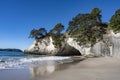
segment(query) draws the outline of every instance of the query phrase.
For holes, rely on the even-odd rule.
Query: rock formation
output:
[[[55,46],[54,47],[53,42],[52,37],[46,37],[38,41],[36,39],[31,46],[23,52],[30,54],[44,55],[55,55],[58,51],[57,47],[56,49]]]
[[[73,38],[65,38],[65,40],[62,44],[62,47],[60,48],[56,48],[54,44],[53,45],[53,41],[52,37],[48,37],[41,39],[43,40],[38,41],[34,41],[34,42],[29,48],[25,50],[25,53],[33,54],[44,55],[50,55],[65,56],[80,55],[84,55],[84,56],[88,55],[97,56],[120,56],[120,33],[115,34],[113,31],[110,31],[110,33],[105,35],[104,34],[103,40],[98,42],[93,46],[91,47],[89,44],[80,46]]]
[[[61,56],[66,56],[77,55],[81,55],[81,53],[75,48],[71,46],[67,43],[65,42],[67,41],[63,42],[62,41],[62,46],[60,48],[56,48],[54,44],[53,45],[53,41],[52,37],[46,37],[38,41],[34,41],[34,42],[29,48],[24,51],[25,53],[30,54],[44,55],[48,55]]]

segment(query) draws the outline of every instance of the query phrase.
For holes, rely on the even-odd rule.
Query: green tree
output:
[[[69,22],[69,25],[66,31],[70,34],[77,30],[78,28],[82,26],[86,26],[86,21],[85,23],[86,18],[90,15],[88,14],[79,14],[73,18],[72,21]]]
[[[39,28],[41,29],[36,30],[38,29],[33,29],[31,30],[29,38],[32,38],[39,39],[47,35],[47,32],[45,28]]]
[[[49,34],[60,35],[63,30],[64,30],[64,26],[60,23],[59,23],[57,24],[56,24],[54,28],[51,30],[50,30]]]
[[[112,16],[110,20],[110,24],[109,24],[112,29],[115,33],[120,32],[120,9],[119,9],[117,10],[116,10],[114,15]]]
[[[52,43],[55,45],[57,45],[55,46],[60,48],[61,47],[61,43],[63,40],[63,34],[61,33],[64,29],[64,26],[60,23],[59,23],[55,25],[53,29],[52,28],[48,34],[52,36],[54,42]]]
[[[95,21],[99,22],[100,24],[102,22],[101,17],[102,17],[101,12],[99,8],[95,8],[90,12],[92,13],[90,13],[93,18],[94,16]]]
[[[103,23],[102,24],[101,17],[101,13],[100,15],[101,11],[97,8],[94,8],[90,13],[84,14],[79,14],[75,17],[72,19],[73,20],[69,22],[69,26],[67,30],[67,31],[71,36],[76,37],[76,40],[81,44],[79,45],[84,45],[88,43],[90,43],[92,47],[96,42],[97,41],[102,40],[103,36],[104,33],[105,35],[106,31],[107,24]]]

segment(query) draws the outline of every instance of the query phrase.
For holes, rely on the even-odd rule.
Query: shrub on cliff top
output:
[[[110,22],[110,26],[115,33],[120,32],[120,9],[119,9],[117,10],[116,10],[114,15],[111,17]]]

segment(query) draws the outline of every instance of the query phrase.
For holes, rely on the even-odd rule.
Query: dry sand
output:
[[[80,62],[76,63],[66,64],[55,66],[43,67],[35,68],[31,69],[34,71],[32,71],[28,69],[29,70],[25,69],[27,70],[22,69],[18,70],[0,70],[0,80],[120,80],[120,58],[106,57],[102,57],[98,58],[89,58]],[[52,70],[49,70],[50,69]]]

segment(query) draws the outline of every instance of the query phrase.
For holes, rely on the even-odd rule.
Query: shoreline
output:
[[[120,75],[119,77],[120,71],[119,72],[120,68],[120,62],[119,64],[120,58],[112,57],[105,57],[89,58],[86,59],[84,57],[82,60],[78,60],[79,57],[77,56],[73,56],[75,57],[71,57],[75,59],[75,62],[68,63],[57,65],[49,65],[49,64],[46,66],[32,67],[31,67],[27,69],[4,69],[6,70],[2,69],[0,71],[0,79],[3,80],[120,80]]]

